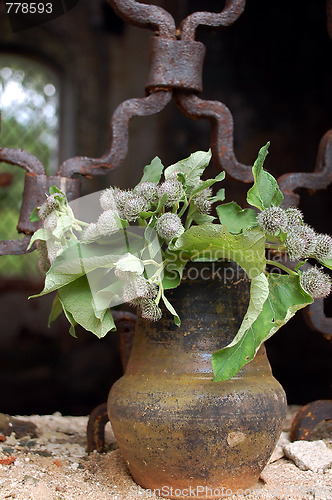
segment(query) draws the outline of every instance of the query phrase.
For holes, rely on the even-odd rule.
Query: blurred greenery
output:
[[[0,54],[0,92],[1,126],[0,145],[4,147],[25,149],[40,159],[44,165],[48,174],[55,170],[57,161],[58,139],[58,98],[59,90],[56,76],[47,68],[29,59]],[[16,226],[19,218],[24,182],[25,171],[20,168],[0,162],[0,240],[20,239],[23,235],[17,233]],[[25,255],[0,257],[0,274],[8,276],[18,276],[35,274],[39,272],[36,267],[37,257],[35,252]]]

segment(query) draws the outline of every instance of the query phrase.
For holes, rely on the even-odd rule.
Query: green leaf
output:
[[[253,166],[254,185],[249,190],[247,194],[247,202],[251,205],[263,210],[272,206],[280,206],[283,200],[283,196],[274,177],[263,169],[263,164],[268,153],[269,141],[265,146],[260,149],[258,157]]]
[[[199,183],[191,192],[190,194],[191,198],[203,191],[203,190],[208,188],[214,184],[216,183],[215,179],[209,179]]]
[[[57,225],[55,229],[52,233],[56,238],[61,239],[62,236],[70,229],[71,229],[75,221],[73,218],[66,214],[62,214],[58,219],[57,221]]]
[[[166,307],[170,312],[173,315],[175,324],[180,327],[181,321],[176,311],[172,305],[168,300],[162,292],[162,299]]]
[[[208,165],[210,161],[212,155],[211,150],[207,151],[208,152],[198,151],[192,154],[187,158],[176,163],[166,168],[164,172],[165,179],[167,179],[171,174],[175,172],[179,172],[184,174],[186,180],[186,184],[190,190],[196,187],[201,176],[205,169]]]
[[[177,172],[177,177],[179,181],[184,185],[182,186],[186,186],[186,179],[185,175],[181,172]]]
[[[251,279],[263,272],[266,264],[265,253],[265,234],[257,228],[247,230],[240,234],[234,235],[229,232],[226,227],[218,224],[211,224],[207,223],[200,226],[192,226],[179,237],[175,244],[175,250],[187,252],[194,260],[202,257],[206,260],[210,260],[214,261],[220,259],[232,260],[238,263],[245,271],[250,279]]]
[[[153,221],[151,218],[150,224],[146,227],[144,236],[145,238],[145,247],[141,254],[141,259],[153,259],[157,258],[157,261],[160,262],[162,261],[162,253],[160,241],[157,233],[155,229],[155,218]]]
[[[44,289],[38,294],[31,296],[30,298],[38,297],[60,289],[77,280],[81,277],[94,271],[101,271],[101,277],[105,277],[107,270],[113,268],[115,263],[125,256],[108,254],[104,255],[94,255],[95,252],[107,252],[108,246],[90,245],[77,244],[61,254],[56,260],[46,275],[45,280]],[[92,279],[94,284],[97,279],[95,275]],[[89,256],[84,257],[85,253]],[[144,239],[140,238],[141,242]],[[132,256],[139,261],[135,256]],[[122,263],[125,267],[125,262]]]
[[[284,231],[280,228],[280,233],[278,234],[278,238],[283,244],[287,238],[288,234],[288,233]]]
[[[116,235],[101,244],[97,243],[86,243],[79,242],[70,246],[69,248],[64,250],[62,254],[58,256],[49,272],[53,273],[64,274],[79,275],[86,274],[98,268],[112,268],[119,259],[124,258],[124,255],[129,255],[133,254],[133,258],[138,259],[135,255],[140,255],[144,247],[145,241],[144,237],[138,234],[127,232],[122,232]],[[131,252],[127,252],[127,246]]]
[[[48,327],[52,326],[51,325],[58,317],[62,312],[63,310],[61,302],[59,299],[58,294],[56,294],[55,298],[54,298],[51,311],[49,315],[48,322]]]
[[[39,297],[52,292],[61,288],[76,280],[81,277],[83,273],[81,275],[77,274],[61,274],[56,272],[51,268],[47,273],[45,278],[45,282],[43,290],[38,294],[33,295],[29,297],[29,299]]]
[[[225,179],[225,171],[221,171],[215,178],[216,183],[217,182],[221,181]]]
[[[253,286],[257,288],[250,301],[249,307],[239,331],[234,339],[229,345],[213,354],[212,358],[212,362],[215,375],[215,381],[227,380],[234,376],[247,363],[252,360],[262,343],[269,338],[280,328],[300,309],[313,302],[312,298],[302,290],[298,275],[283,275],[270,273],[268,276],[268,282],[269,294],[262,307],[262,302],[266,295],[266,287],[261,280],[254,282]],[[262,290],[262,296],[260,296],[260,287]]]
[[[225,190],[226,189],[222,188],[218,190],[215,196],[210,199],[211,202],[214,203],[220,201],[224,201],[225,197]]]
[[[28,246],[27,249],[28,250],[32,247],[33,243],[37,240],[47,241],[48,240],[52,237],[52,233],[48,230],[43,228],[40,228],[33,234],[31,238]]]
[[[210,179],[200,182],[191,192],[191,197],[195,196],[196,195],[205,189],[209,188],[210,187],[217,182],[222,181],[225,177],[225,172],[221,172],[221,173],[217,175],[214,179]]]
[[[165,290],[175,288],[179,285],[181,281],[184,268],[190,258],[189,253],[186,257],[185,252],[180,252],[180,253],[167,250],[164,254],[164,260],[167,260],[167,264],[163,272],[162,285]]]
[[[71,325],[69,331],[70,335],[75,338],[77,338],[76,331],[75,332],[75,327],[77,323],[72,320]],[[67,317],[68,319],[68,316]]]
[[[108,309],[101,312],[99,310],[97,315],[94,307],[92,303],[93,298],[87,277],[83,276],[70,283],[58,291],[59,297],[65,311],[71,315],[73,320],[78,324],[82,326],[85,330],[90,331],[100,338],[104,337],[110,330],[116,330],[115,325],[111,314]]]
[[[244,317],[241,325],[239,330],[231,343],[227,347],[231,347],[237,344],[239,340],[241,340],[243,336],[256,320],[261,312],[263,308],[264,304],[267,299],[269,295],[269,285],[268,278],[264,272],[251,280],[250,293],[250,299],[248,309]]]
[[[54,273],[74,275],[75,274],[79,275],[86,274],[98,268],[109,268],[113,267],[115,262],[118,260],[119,256],[117,255],[104,255],[100,256],[96,255],[91,257],[81,257],[79,256],[70,260],[56,260],[53,265],[50,271]]]
[[[51,195],[57,193],[59,193],[63,195],[64,196],[66,195],[58,188],[54,185],[52,185],[49,189],[50,196]]]
[[[37,206],[32,212],[30,215],[29,220],[32,222],[36,222],[41,220],[38,215],[39,208]]]
[[[332,259],[330,259],[323,261],[318,261],[327,268],[332,270]]]
[[[192,217],[193,221],[197,223],[195,224],[201,225],[207,223],[211,223],[216,219],[214,216],[206,214],[199,213],[197,209],[196,211],[193,212]]]
[[[160,180],[162,172],[164,168],[164,167],[159,157],[155,157],[150,164],[145,166],[144,168],[143,175],[139,183],[140,184],[144,182],[153,182],[158,183]]]
[[[115,280],[110,277],[111,284],[106,287],[102,288],[98,290],[94,293],[94,301],[96,310],[104,310],[111,307],[111,308],[123,303],[122,293],[123,289],[123,284],[121,280],[117,279]]]
[[[308,261],[305,260],[303,261],[299,261],[297,265],[295,267],[295,271],[298,272],[303,265]]]
[[[28,297],[33,298],[42,296],[65,286],[79,278],[84,274],[85,270],[84,266],[82,264],[82,258],[78,249],[83,245],[79,244],[70,247],[66,250],[58,257],[56,259],[52,266],[46,274],[44,286],[43,290],[38,294]],[[92,259],[95,265],[97,262],[97,258],[92,253]],[[88,267],[88,263],[85,261],[86,267]],[[89,244],[85,246],[89,249]],[[95,250],[94,245],[91,245]]]
[[[72,315],[69,311],[66,310],[65,305],[64,305],[59,296],[59,300],[62,306],[64,314],[70,324],[70,327],[69,332],[72,337],[77,338],[75,327],[77,324]]]
[[[166,203],[167,199],[167,195],[166,193],[158,200],[158,204],[155,210],[153,211],[141,212],[140,214],[140,218],[145,219],[146,219],[153,216],[153,215],[158,214],[160,213],[163,206]]]
[[[219,205],[216,209],[221,224],[225,225],[229,231],[233,234],[238,234],[251,227],[255,226],[257,218],[256,212],[251,209],[243,209],[238,205],[234,202],[230,202],[225,204]]]
[[[144,265],[142,261],[134,255],[130,253],[126,253],[126,254],[120,257],[115,264],[115,267],[120,270],[126,272],[131,272],[140,275],[144,272]]]
[[[156,212],[157,211],[144,211],[139,214],[140,219],[144,220],[149,218],[153,216]]]

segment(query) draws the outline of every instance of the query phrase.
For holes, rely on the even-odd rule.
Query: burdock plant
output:
[[[247,201],[253,208],[243,209],[234,202],[224,203],[224,190],[220,189],[213,195],[212,186],[225,178],[223,172],[212,179],[201,180],[212,153],[199,151],[166,169],[158,157],[145,167],[142,179],[134,189],[126,191],[112,186],[102,192],[99,199],[100,212],[95,221],[89,223],[76,218],[63,192],[53,186],[43,205],[33,212],[31,220],[41,220],[42,226],[31,239],[31,246],[35,241],[40,255],[39,268],[46,274],[44,289],[39,295],[57,291],[50,317],[50,323],[63,311],[71,325],[70,332],[75,336],[75,326],[79,324],[99,337],[116,328],[109,309],[124,302],[137,308],[138,313],[148,320],[157,321],[163,314],[162,303],[173,316],[176,324],[180,325],[180,318],[165,294],[166,290],[180,285],[183,271],[189,261],[215,261],[219,259],[233,260],[244,269],[250,281],[250,299],[248,309],[238,332],[229,345],[213,354],[212,362],[216,380],[225,380],[234,376],[243,365],[253,359],[261,344],[281,327],[300,309],[312,303],[314,299],[326,297],[331,292],[331,279],[322,268],[332,269],[332,237],[318,233],[305,223],[302,212],[297,207],[281,208],[283,196],[274,177],[262,169],[268,150],[268,144],[260,150],[253,168],[254,183],[247,193]],[[282,261],[267,259],[267,251],[286,256]]]

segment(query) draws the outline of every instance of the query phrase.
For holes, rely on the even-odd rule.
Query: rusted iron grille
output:
[[[245,0],[227,0],[224,8],[220,13],[204,12],[195,12],[185,18],[177,28],[173,17],[161,7],[140,3],[133,0],[109,0],[117,14],[127,22],[140,27],[153,30],[154,34],[151,38],[150,53],[150,66],[146,86],[146,97],[127,100],[119,105],[112,117],[110,146],[101,158],[78,157],[70,158],[60,165],[55,176],[48,176],[42,163],[35,156],[21,149],[0,148],[0,161],[21,167],[26,171],[22,204],[17,230],[26,235],[23,239],[0,241],[0,255],[17,254],[25,253],[31,235],[39,226],[28,219],[33,209],[44,201],[44,194],[53,183],[65,191],[69,200],[77,198],[80,193],[79,179],[71,177],[75,174],[86,176],[100,175],[119,167],[127,155],[128,147],[128,128],[130,120],[135,116],[146,116],[156,114],[165,108],[172,98],[183,113],[192,118],[203,118],[211,121],[211,134],[210,145],[215,161],[230,177],[247,183],[252,182],[251,166],[244,165],[236,159],[233,148],[233,121],[232,116],[226,105],[220,102],[201,99],[198,94],[202,89],[202,72],[206,46],[195,40],[196,31],[199,26],[228,27],[238,19],[245,7]],[[316,165],[312,173],[290,173],[282,175],[278,180],[285,197],[284,206],[299,205],[300,197],[295,191],[300,188],[316,190],[328,187],[332,181],[332,130],[328,130],[319,143]],[[325,316],[322,300],[317,300],[308,310],[307,319],[311,327],[328,336],[332,336],[332,319]],[[328,33],[332,36],[332,0],[327,0]]]

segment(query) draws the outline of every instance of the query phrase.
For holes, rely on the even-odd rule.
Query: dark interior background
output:
[[[332,42],[327,33],[326,5],[323,0],[292,1],[285,4],[275,0],[248,0],[244,13],[232,27],[224,30],[198,29],[197,38],[207,46],[202,98],[223,101],[231,111],[234,119],[234,147],[238,160],[249,165],[255,160],[259,148],[267,142],[271,142],[266,168],[275,176],[292,171],[313,171],[319,142],[331,125],[332,107]],[[117,106],[125,99],[143,96],[148,64],[148,42],[151,32],[124,24],[104,0],[81,0],[70,12],[44,25],[13,34],[3,10],[0,16],[0,53],[23,53],[30,57],[45,60],[59,69],[67,99],[63,104],[61,134],[66,134],[70,123],[72,141],[60,150],[60,160],[76,155],[100,156],[107,147],[110,117]],[[50,330],[46,327],[50,298],[28,301],[27,296],[42,288],[41,278],[15,280],[2,277],[0,288],[0,376],[2,392],[0,412],[20,414],[61,412],[74,415],[87,414],[99,403],[105,401],[111,384],[121,375],[117,334],[111,334],[101,341],[81,330],[78,340],[69,336],[66,321],[60,318]],[[209,148],[209,122],[187,119],[172,102],[159,116],[134,119],[130,127],[129,155],[120,169],[101,178],[81,181],[83,193],[93,192],[113,184],[131,188],[140,177],[144,165],[157,155],[168,165],[196,150]],[[331,399],[332,363],[332,339],[309,328],[299,313],[274,337],[267,342],[267,349],[274,374],[286,390],[289,404],[302,404],[318,399]],[[332,233],[331,189],[315,192],[301,191],[301,205],[306,221],[321,232]],[[222,2],[215,0],[162,0],[152,3],[166,7],[178,21],[190,13],[199,10],[221,11]],[[247,187],[236,181],[226,180],[227,201],[234,199],[243,204]],[[331,300],[327,300],[325,306],[326,315],[332,316]]]

